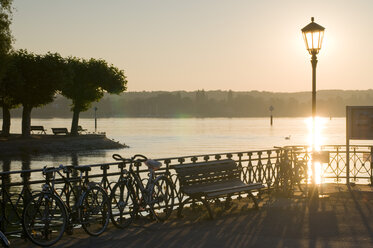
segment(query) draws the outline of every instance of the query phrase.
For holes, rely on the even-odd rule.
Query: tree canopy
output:
[[[29,136],[30,132],[31,114],[31,108],[40,107],[48,103],[52,102],[58,89],[61,88],[61,84],[69,81],[70,77],[66,63],[60,55],[56,53],[49,53],[45,55],[38,55],[30,53],[25,50],[21,50],[11,53],[11,61],[4,80],[8,84],[10,97],[23,106],[22,125],[22,136]]]
[[[12,0],[0,0],[0,56],[6,55],[9,51],[11,49],[12,37],[10,28],[11,20],[11,15],[12,13],[11,8]]]
[[[12,38],[10,27],[12,16],[12,6],[13,0],[0,0],[0,105],[3,111],[3,129],[2,134],[8,135],[10,128],[10,109],[22,105],[23,109],[22,118],[22,136],[30,136],[31,112],[33,108],[40,107],[53,101],[57,93],[61,93],[68,98],[72,100],[73,122],[71,130],[73,134],[77,134],[77,128],[79,113],[87,110],[93,101],[98,101],[103,97],[105,92],[117,94],[126,90],[126,78],[123,71],[117,68],[112,65],[108,65],[106,61],[93,59],[88,60],[80,59],[74,57],[66,59],[62,58],[58,53],[48,53],[44,55],[38,55],[22,50],[11,52]]]
[[[1,134],[6,136],[9,135],[10,125],[10,109],[16,107],[17,105],[11,97],[9,96],[8,91],[7,83],[2,81],[2,79],[7,69],[9,61],[8,54],[11,49],[12,43],[12,37],[10,27],[11,22],[12,18],[12,7],[11,9],[12,0],[0,0],[0,106],[3,110],[3,119],[2,132]]]
[[[79,118],[79,113],[88,110],[92,103],[93,102],[98,101],[103,97],[105,92],[118,94],[126,90],[127,81],[123,71],[117,68],[112,65],[108,65],[106,61],[100,59],[98,60],[94,59],[86,60],[73,57],[68,59],[68,64],[72,74],[72,80],[62,85],[61,90],[62,95],[72,100],[72,105],[73,117],[71,131],[72,135],[77,135],[77,130]]]

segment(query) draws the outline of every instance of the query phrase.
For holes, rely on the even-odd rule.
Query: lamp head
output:
[[[321,49],[324,33],[325,28],[318,24],[314,22],[314,17],[311,17],[311,23],[306,26],[301,30],[303,35],[304,40],[306,45],[306,49],[308,50],[311,55],[316,54],[318,54],[319,50]]]

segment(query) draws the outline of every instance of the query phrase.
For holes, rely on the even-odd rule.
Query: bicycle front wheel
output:
[[[172,182],[165,176],[161,176],[156,179],[152,188],[151,193],[151,198],[149,204],[151,208],[155,218],[159,221],[164,221],[168,219],[173,209],[174,201],[174,188]]]
[[[23,226],[24,232],[29,239],[35,244],[41,246],[49,246],[54,244],[61,239],[66,227],[67,223],[67,215],[66,210],[61,199],[58,197],[50,193],[40,193],[35,195],[34,195],[25,207],[23,213]]]
[[[110,207],[108,195],[102,187],[95,185],[97,186],[89,187],[87,190],[82,196],[79,206],[79,211],[80,221],[84,230],[90,235],[97,236],[103,233],[107,227],[109,221],[109,217]]]
[[[136,215],[138,207],[137,206],[135,193],[132,187],[127,180],[124,180],[119,182],[115,185],[113,189],[110,197],[111,207],[111,215],[110,215],[112,223],[118,228],[122,229],[130,225]]]

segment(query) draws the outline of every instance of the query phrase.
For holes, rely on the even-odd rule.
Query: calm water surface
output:
[[[269,124],[269,118],[190,118],[186,119],[166,118],[162,119],[148,118],[107,118],[98,120],[98,131],[105,131],[108,138],[127,144],[130,148],[118,150],[93,151],[75,154],[68,154],[33,156],[26,158],[32,161],[25,166],[32,168],[40,168],[45,165],[54,166],[72,164],[75,160],[79,165],[107,162],[112,162],[111,154],[119,153],[126,157],[140,153],[152,158],[161,158],[214,153],[269,149],[275,146],[292,145],[304,145],[310,142],[310,136],[311,123],[309,118],[275,118],[272,128]],[[317,143],[321,145],[345,144],[345,118],[318,118]],[[51,133],[51,127],[70,127],[71,119],[32,119],[32,125],[43,125]],[[7,170],[13,170],[26,169],[20,158],[13,159],[9,168],[0,168]],[[90,119],[81,119],[80,124],[89,131],[94,131],[94,121]],[[13,119],[11,132],[20,133],[21,119]],[[0,160],[1,167],[4,167],[4,163]]]

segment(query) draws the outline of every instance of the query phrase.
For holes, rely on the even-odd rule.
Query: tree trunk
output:
[[[2,136],[9,136],[10,132],[11,119],[10,114],[9,108],[7,106],[3,106],[2,108],[3,112],[3,117],[2,132]]]
[[[80,111],[76,110],[74,110],[73,115],[72,123],[71,128],[71,134],[72,136],[76,136],[80,135],[78,133],[78,129],[79,117]]]
[[[22,136],[25,137],[29,137],[30,135],[31,117],[31,113],[32,107],[28,106],[23,106],[22,119]]]

